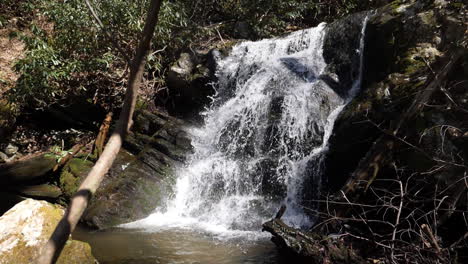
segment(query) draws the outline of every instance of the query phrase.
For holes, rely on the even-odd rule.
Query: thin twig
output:
[[[118,43],[114,37],[106,30],[102,22],[97,14],[94,9],[89,2],[89,0],[85,0],[85,2],[87,6],[95,20],[98,25],[101,29],[106,35],[109,39],[114,47],[115,48],[119,51],[129,65],[131,64],[131,60],[130,58],[124,50]]]

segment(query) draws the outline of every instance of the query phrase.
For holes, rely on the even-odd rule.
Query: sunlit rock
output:
[[[40,251],[51,235],[64,213],[63,209],[44,201],[39,201],[31,199],[27,199],[13,207],[0,218],[0,263],[31,263],[40,255]],[[96,263],[91,251],[90,246],[86,243],[69,239],[65,245],[64,250],[56,263],[71,264],[75,263],[79,264]]]

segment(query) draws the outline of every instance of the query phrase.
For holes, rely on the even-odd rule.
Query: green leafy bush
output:
[[[55,103],[63,103],[79,96],[96,101],[96,96],[113,104],[121,97],[125,80],[126,60],[112,46],[110,40],[94,20],[87,7],[84,0],[30,0],[24,2],[22,6],[34,14],[30,26],[30,32],[21,35],[27,47],[26,56],[16,64],[16,69],[21,75],[15,88],[10,91],[10,100],[20,106],[39,108]],[[157,26],[152,49],[147,61],[147,79],[152,79],[151,85],[164,86],[164,76],[166,69],[181,49],[204,44],[219,38],[235,38],[234,31],[236,22],[245,22],[251,26],[254,38],[266,37],[313,25],[323,20],[329,20],[357,10],[367,8],[371,0],[354,0],[318,0],[312,1],[290,0],[181,0],[177,1],[165,0],[161,8],[160,18]],[[103,23],[106,31],[123,47],[128,57],[132,57],[132,52],[139,38],[143,25],[149,0],[90,0]]]
[[[312,26],[324,21],[330,21],[351,13],[368,9],[380,4],[373,0],[313,0],[309,1],[293,0],[215,0],[199,1],[183,0],[184,3],[192,14],[192,20],[197,24],[215,23],[225,21],[232,21],[231,26],[237,21],[244,21],[249,23],[259,38],[264,37],[269,37],[289,31],[288,26],[294,28]],[[224,33],[229,36],[232,31],[232,27],[226,27]]]
[[[21,75],[15,88],[10,91],[10,99],[20,105],[36,108],[41,108],[56,102],[62,102],[68,98],[79,96],[93,96],[98,89],[111,90],[117,86],[122,86],[123,82],[118,73],[122,74],[127,62],[123,58],[112,46],[109,39],[95,22],[83,0],[72,0],[58,1],[48,0],[34,2],[36,10],[35,18],[30,25],[30,33],[22,34],[22,38],[27,47],[26,57],[16,63],[16,69]],[[133,57],[131,53],[138,40],[144,22],[147,0],[134,1],[116,0],[105,0],[107,1],[92,2],[102,21],[106,30],[116,39],[127,53],[127,57]],[[185,26],[186,22],[174,3],[166,1],[161,10],[161,16],[155,38],[154,49],[162,48],[174,41],[172,34],[173,28]],[[153,54],[148,61],[148,67],[157,71],[162,69],[162,56],[157,56]]]

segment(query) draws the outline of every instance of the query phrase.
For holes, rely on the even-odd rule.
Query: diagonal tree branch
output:
[[[133,59],[130,65],[130,76],[128,81],[128,85],[122,109],[114,131],[109,140],[102,154],[87,176],[81,184],[77,192],[72,198],[64,216],[61,220],[47,243],[42,250],[42,254],[35,262],[39,264],[48,264],[55,263],[71,233],[75,228],[78,222],[86,208],[91,197],[96,191],[115,159],[122,145],[123,139],[130,128],[132,124],[132,119],[138,92],[144,69],[145,61],[155,29],[162,0],[151,0],[142,36]]]

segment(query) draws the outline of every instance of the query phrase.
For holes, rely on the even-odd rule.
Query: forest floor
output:
[[[15,72],[14,67],[16,61],[24,57],[25,48],[25,44],[17,37],[13,37],[14,32],[16,32],[19,30],[14,25],[14,23],[10,23],[4,28],[0,29],[0,92],[0,96],[4,94],[8,90],[12,87],[14,87],[18,78],[19,78],[19,74]]]

